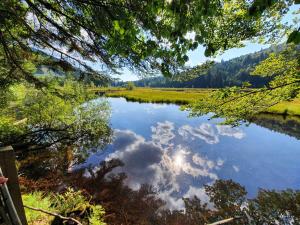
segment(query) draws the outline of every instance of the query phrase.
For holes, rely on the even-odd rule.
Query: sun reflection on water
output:
[[[182,165],[184,161],[184,156],[181,154],[176,154],[174,158],[174,163],[176,167],[178,167],[182,166]]]
[[[138,190],[144,184],[150,184],[157,189],[160,198],[166,202],[166,206],[170,209],[182,209],[183,205],[182,197],[188,197],[191,195],[195,195],[203,199],[203,189],[201,185],[212,183],[219,178],[218,174],[225,163],[225,159],[219,158],[211,159],[206,155],[192,148],[190,142],[203,142],[210,145],[219,143],[219,136],[228,136],[236,138],[243,138],[245,135],[232,135],[238,133],[242,133],[242,130],[230,130],[229,128],[223,129],[216,129],[212,124],[201,124],[193,127],[188,125],[178,126],[174,123],[170,121],[163,122],[158,122],[151,127],[151,135],[149,139],[131,130],[114,130],[114,142],[111,146],[112,152],[105,157],[105,161],[109,161],[113,159],[119,159],[123,164],[123,166],[115,168],[106,176],[108,177],[114,174],[118,174],[122,173],[126,174],[125,184],[133,190]],[[93,169],[95,171],[99,170],[96,165]],[[95,157],[95,161],[98,161]]]

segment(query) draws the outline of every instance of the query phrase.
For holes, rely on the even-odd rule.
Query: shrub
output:
[[[125,85],[126,90],[132,90],[136,87],[135,86],[133,82],[127,82],[126,87]]]

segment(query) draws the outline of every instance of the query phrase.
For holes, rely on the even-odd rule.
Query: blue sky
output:
[[[214,61],[219,61],[223,60],[226,61],[230,59],[235,58],[239,56],[259,51],[262,49],[267,48],[271,45],[264,45],[256,43],[247,42],[244,47],[240,48],[236,48],[230,49],[224,52],[224,53],[213,58]],[[204,62],[209,58],[204,57],[204,52],[205,48],[203,46],[199,46],[197,49],[188,53],[189,59],[187,63],[187,65],[191,66],[195,66],[200,64]],[[124,81],[128,81],[139,80],[138,76],[133,73],[127,69],[123,69],[123,70],[121,75],[117,75],[113,77],[119,78]],[[296,16],[291,13],[300,10],[300,5],[293,5],[290,11],[283,19],[284,24],[285,22],[292,23],[293,18]],[[300,19],[299,13],[297,16]]]

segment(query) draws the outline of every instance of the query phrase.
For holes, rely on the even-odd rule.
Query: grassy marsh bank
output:
[[[207,96],[213,89],[206,89],[194,88],[196,89],[188,88],[135,88],[132,90],[127,90],[124,88],[94,88],[90,90],[92,91],[102,93],[109,97],[123,97],[130,101],[148,102],[157,103],[164,103],[187,104],[192,103],[203,97]],[[272,107],[267,110],[268,113],[279,114],[291,115],[296,116],[300,116],[300,96],[292,101],[288,102],[283,102],[276,105]]]
[[[167,88],[135,88],[132,90],[127,90],[124,88],[96,88],[98,89],[91,89],[96,92],[101,92],[105,93],[105,96],[110,97],[123,97],[127,99],[127,100],[143,102],[162,103],[188,104],[193,102],[200,98],[202,98],[206,95],[210,93],[212,89],[199,89]]]
[[[300,96],[292,101],[288,102],[283,102],[269,108],[268,111],[269,113],[280,114],[296,116],[300,116]]]

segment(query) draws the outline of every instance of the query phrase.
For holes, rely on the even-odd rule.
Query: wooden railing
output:
[[[4,176],[8,178],[8,182],[0,187],[0,221],[7,225],[27,225],[25,213],[22,201],[20,189],[18,179],[18,175],[15,163],[15,155],[12,147],[11,146],[7,147],[0,147],[0,176]]]

